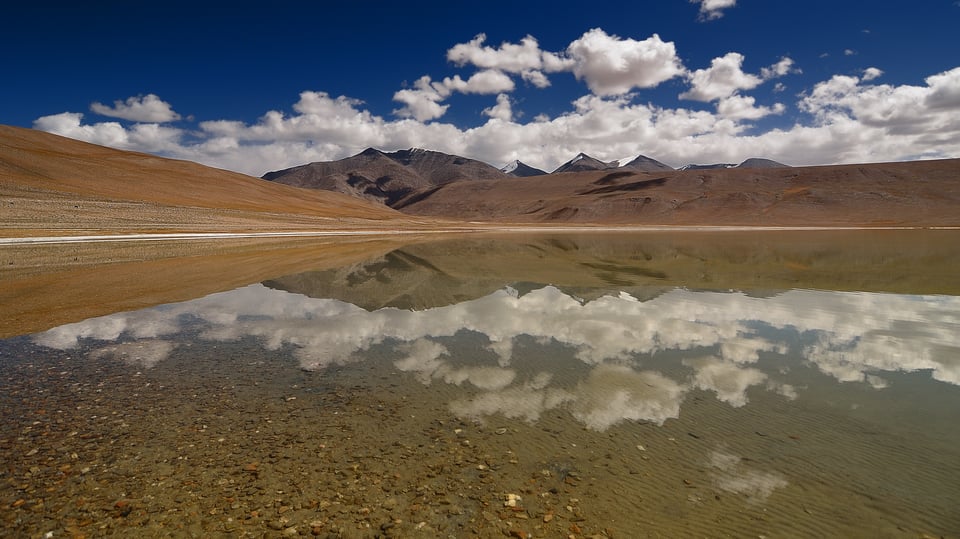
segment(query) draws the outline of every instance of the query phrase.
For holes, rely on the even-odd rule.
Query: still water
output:
[[[798,235],[593,235],[495,239],[464,238],[333,252],[333,246],[310,244],[201,256],[139,254],[94,262],[26,263],[2,276],[3,308],[32,333],[0,339],[0,516],[5,536],[93,536],[563,537],[956,537],[960,532],[960,281],[955,273],[960,247],[947,232]],[[50,327],[36,326],[39,312],[59,321],[77,308],[67,296],[85,301],[99,315]],[[95,273],[137,285],[82,290]],[[178,280],[198,297],[173,302],[165,279]],[[150,307],[126,310],[131,292],[154,298]],[[173,260],[183,273],[155,271]]]

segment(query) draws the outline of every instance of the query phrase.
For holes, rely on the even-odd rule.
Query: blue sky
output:
[[[0,123],[37,128],[100,144],[186,159],[256,175],[306,162],[342,158],[371,146],[387,150],[418,146],[472,157],[500,166],[516,158],[549,171],[581,151],[607,161],[643,153],[676,167],[691,162],[738,162],[757,155],[795,165],[868,162],[960,156],[960,4],[955,0],[926,0],[906,2],[723,0],[662,0],[643,2],[446,2],[309,3],[276,1],[258,6],[223,2],[37,2],[5,7],[0,36],[4,58],[0,83]]]

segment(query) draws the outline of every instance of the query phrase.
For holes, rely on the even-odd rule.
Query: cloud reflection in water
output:
[[[148,369],[174,350],[175,336],[191,319],[204,321],[202,338],[221,342],[255,336],[271,351],[290,345],[303,369],[314,370],[363,360],[361,353],[375,345],[396,343],[396,369],[414,374],[422,383],[441,382],[480,390],[450,404],[455,413],[480,417],[497,413],[534,421],[546,410],[564,405],[589,428],[601,430],[625,419],[661,423],[677,416],[685,394],[694,388],[709,391],[734,408],[748,404],[747,390],[759,386],[794,399],[798,390],[753,366],[765,354],[795,354],[842,382],[865,382],[878,389],[887,386],[883,372],[929,370],[934,379],[960,385],[960,297],[916,296],[795,290],[762,299],[739,293],[704,292],[676,289],[644,303],[623,292],[586,302],[549,285],[522,295],[510,288],[458,304],[418,311],[384,308],[371,312],[338,300],[312,298],[255,285],[187,302],[97,318],[59,327],[33,337],[37,344],[59,349],[77,348],[83,340],[116,342],[96,349],[92,354],[114,356]],[[524,334],[545,343],[553,341],[569,349],[587,373],[580,381],[560,387],[546,371],[522,376],[514,354],[516,339]],[[494,362],[486,365],[474,358],[454,358],[441,341],[465,330],[485,334]],[[652,353],[681,353],[688,378],[675,380],[648,367]],[[803,335],[801,348],[770,336]],[[129,342],[146,338],[137,346]]]

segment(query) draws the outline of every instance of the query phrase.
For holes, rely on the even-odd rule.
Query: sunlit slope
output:
[[[344,220],[405,221],[409,219],[391,209],[337,193],[306,190],[268,182],[241,174],[205,166],[195,163],[112,149],[29,129],[0,126],[0,194],[3,198],[2,222],[5,229],[45,225],[49,228],[104,224],[166,227],[173,225],[214,227],[219,223],[236,227],[258,222],[327,224]]]

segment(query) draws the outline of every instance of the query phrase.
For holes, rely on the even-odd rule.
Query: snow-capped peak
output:
[[[520,165],[520,160],[514,160],[500,169],[504,174],[509,174],[515,171]]]
[[[630,163],[639,157],[639,155],[635,155],[623,158],[612,161],[611,164],[615,162],[617,167],[622,167]]]

